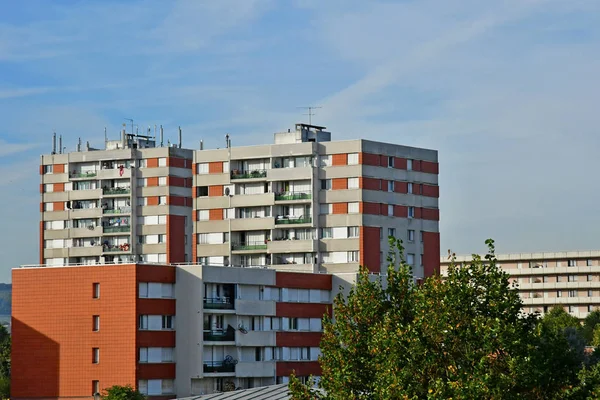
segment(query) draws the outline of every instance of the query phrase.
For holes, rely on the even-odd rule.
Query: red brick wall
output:
[[[425,161],[421,161],[421,171],[423,172],[435,174],[439,174],[439,164],[434,162]]]
[[[223,185],[214,185],[208,187],[208,195],[212,197],[213,196],[223,196],[224,190],[224,189]]]
[[[380,166],[380,158],[381,158],[378,154],[364,153],[359,153],[359,161],[362,161],[361,164],[368,165],[376,166]]]
[[[408,206],[396,205],[394,207],[394,216],[396,217],[407,218],[408,216]]]
[[[186,207],[188,204],[187,197],[177,196],[167,196],[167,204],[169,205]]]
[[[185,262],[185,220],[185,216],[171,215],[167,215],[167,263],[174,263]]]
[[[146,163],[147,168],[154,168],[158,167],[158,158],[151,158],[147,159],[147,165]]]
[[[424,272],[424,276],[427,277],[431,276],[435,274],[439,274],[440,268],[440,236],[439,232],[423,232],[423,245],[424,251],[423,258]]]
[[[224,209],[210,209],[209,212],[209,220],[223,220],[224,215],[223,210]]]
[[[279,347],[319,347],[320,342],[322,334],[321,332],[276,332],[276,345]]]
[[[359,185],[362,189],[369,190],[381,190],[381,181],[380,179],[365,177],[361,177],[363,178],[359,178]]]
[[[379,203],[377,203],[363,202],[362,204],[361,202],[362,208],[362,213],[365,214],[380,215],[381,208]]]
[[[284,272],[276,271],[276,287],[294,288],[313,289],[332,290],[332,276],[328,274],[314,274],[302,273]]]
[[[406,170],[407,168],[407,160],[404,158],[395,157],[394,162],[394,168],[398,169],[402,169]]]
[[[137,347],[175,347],[176,342],[175,339],[175,331],[138,331],[137,338]]]
[[[209,162],[209,174],[218,173],[223,173],[223,162],[221,161],[217,162]]]
[[[64,211],[65,205],[65,203],[63,202],[54,202],[53,209],[55,211]]]
[[[285,317],[317,318],[322,318],[327,313],[331,313],[331,305],[314,303],[288,303],[278,302],[276,305],[276,316]]]
[[[138,369],[138,379],[174,379],[176,375],[176,364],[172,363],[150,364],[140,363]],[[152,398],[154,399],[154,395]]]
[[[60,173],[65,173],[65,168],[64,164],[54,164],[53,167],[53,173],[57,174]]]
[[[422,187],[422,195],[425,196],[434,197],[439,198],[439,186],[438,186],[423,184]]]
[[[64,183],[54,183],[53,187],[53,191],[56,192],[64,192]]]
[[[360,255],[360,264],[366,267],[370,272],[380,272],[380,228],[376,227],[361,226],[360,229],[359,247]]]
[[[92,395],[92,380],[99,380],[101,388],[117,385],[137,385],[136,364],[137,360],[136,343],[137,320],[136,315],[136,273],[134,265],[112,265],[107,266],[25,269],[13,270],[12,351],[12,367],[11,398],[25,398],[88,397]],[[92,315],[100,315],[100,332],[92,332]],[[93,365],[91,356],[93,346],[100,348],[100,362]],[[93,285],[97,281],[100,285],[100,299],[92,299]]]
[[[439,209],[423,208],[421,210],[421,218],[423,219],[430,220],[439,221]]]
[[[159,205],[159,197],[157,196],[152,196],[147,198],[147,205],[150,206],[154,206]]]
[[[408,191],[408,183],[406,182],[396,181],[394,185],[394,191],[397,193],[407,193]]]
[[[167,179],[167,185],[170,186],[184,187],[188,187],[186,178],[174,176],[168,176]]]
[[[167,166],[181,168],[185,168],[190,169],[192,164],[192,160],[187,160],[183,158],[174,157],[170,157],[168,158],[167,159]]]
[[[138,318],[140,314],[141,315],[175,315],[176,311],[175,299],[149,299],[145,298],[141,299],[137,298],[137,310]]]
[[[320,365],[318,361],[306,362],[308,361],[290,362],[286,362],[278,361],[276,364],[276,376],[289,376],[293,371],[296,376],[321,376],[322,374]]]
[[[148,177],[146,183],[147,187],[153,187],[158,186],[158,177]]]
[[[343,190],[348,188],[348,179],[346,178],[333,178],[332,181],[332,190]]]
[[[348,203],[333,203],[332,206],[332,213],[335,214],[347,214],[348,212]]]
[[[175,267],[167,266],[145,265],[138,265],[136,272],[138,282],[144,282],[167,283],[175,283],[175,273],[176,275]]]
[[[347,165],[347,154],[333,154],[332,157],[332,166],[336,166]]]

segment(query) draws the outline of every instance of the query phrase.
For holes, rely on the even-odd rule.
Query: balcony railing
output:
[[[204,309],[234,309],[234,305],[232,299],[228,297],[221,297],[217,298],[204,298]]]
[[[275,194],[275,200],[278,201],[285,200],[283,201],[292,200],[302,200],[311,199],[311,193],[277,193],[279,194]]]
[[[278,216],[275,220],[275,224],[277,225],[292,224],[304,224],[313,222],[311,217],[291,217]]]
[[[131,213],[131,207],[119,207],[121,208],[113,209],[107,209],[109,208],[103,209],[103,214],[126,214]]]
[[[70,173],[70,177],[73,178],[90,178],[95,177],[97,176],[97,172],[93,171],[95,172],[77,173],[78,172],[73,173]]]
[[[232,250],[266,250],[267,248],[267,244],[263,241],[257,241],[259,242],[241,243],[232,243]]]
[[[235,341],[235,329],[226,329],[228,330],[205,331],[203,333],[203,337],[204,341]]]
[[[123,226],[107,226],[103,227],[103,232],[106,233],[115,233],[130,232],[131,227],[127,225],[127,226],[121,225]]]
[[[237,360],[233,360],[230,356],[223,361],[217,361],[209,362],[205,361],[203,364],[203,373],[235,373],[235,365],[237,362]]]
[[[267,174],[267,170],[259,170],[245,171],[233,170],[231,173],[231,179],[247,179],[266,178]]]
[[[103,194],[108,195],[114,195],[129,194],[132,190],[129,188],[116,187],[114,188],[103,188]]]

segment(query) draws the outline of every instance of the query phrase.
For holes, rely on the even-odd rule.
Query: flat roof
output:
[[[522,253],[516,253],[496,254],[497,261],[529,261],[534,260],[545,261],[554,259],[577,258],[595,258],[600,257],[600,250],[591,250],[587,251],[574,251],[552,252]],[[467,262],[472,260],[473,255],[460,255],[455,257],[457,262]],[[449,264],[450,262],[447,256],[441,256],[440,260],[442,264]],[[482,254],[482,258],[486,255]]]

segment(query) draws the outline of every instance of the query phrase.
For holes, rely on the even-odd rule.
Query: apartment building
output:
[[[79,144],[77,151],[66,153],[54,151],[50,154],[41,156],[40,173],[41,178],[40,229],[40,263],[51,265],[150,262],[172,263],[189,261],[191,257],[192,217],[192,151],[176,146],[156,146],[156,140],[150,136],[128,134],[123,131],[119,140],[105,141],[104,149],[94,149],[86,145],[83,150]]]
[[[13,327],[11,399],[54,398],[89,399],[93,394],[113,385],[133,385],[150,398],[165,399],[286,382],[293,369],[298,376],[321,375],[318,360],[322,316],[331,310],[332,276],[325,274],[292,273],[266,269],[213,267],[193,265],[106,264],[85,266],[49,266],[17,268],[13,270]]]
[[[331,133],[319,126],[296,124],[295,130],[274,134],[274,144],[238,147],[232,147],[228,138],[224,149],[195,150],[193,163],[194,209],[193,217],[195,234],[192,260],[203,265],[265,266],[280,270],[341,274],[357,272],[359,264],[365,265],[373,272],[379,272],[384,265],[388,247],[388,234],[402,238],[406,247],[407,262],[413,266],[415,277],[421,278],[439,271],[439,253],[438,164],[436,151],[364,140],[331,141]]]
[[[558,252],[503,254],[497,255],[498,264],[510,277],[510,281],[518,284],[518,289],[524,304],[523,311],[528,312],[538,312],[543,314],[556,305],[563,306],[565,310],[577,317],[582,319],[586,317],[588,313],[600,307],[600,251],[576,251],[574,252]],[[441,257],[441,273],[446,275],[449,262],[446,257]],[[472,256],[458,256],[456,260],[458,264],[469,262]]]

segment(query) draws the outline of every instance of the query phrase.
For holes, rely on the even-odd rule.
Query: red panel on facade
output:
[[[439,174],[439,164],[435,162],[423,161],[421,161],[421,171],[423,172],[435,174]]]
[[[348,203],[333,203],[332,206],[332,213],[335,214],[347,214],[348,212]]]
[[[185,256],[185,216],[171,215],[167,215],[167,263],[181,263],[186,261]]]
[[[365,177],[363,177],[359,179],[359,185],[362,178],[362,183],[361,188],[367,190],[381,190],[382,184],[381,186],[381,181],[380,179]]]
[[[167,199],[167,204],[175,206],[181,206],[185,207],[187,198],[186,197],[176,196],[168,196]]]
[[[366,165],[379,166],[380,166],[380,157],[378,154],[364,153],[359,153],[359,159],[361,154],[362,156],[362,164]]]
[[[359,247],[360,257],[360,264],[372,272],[380,272],[380,267],[381,263],[380,256],[380,228],[376,227],[360,226],[360,233]]]
[[[138,347],[175,347],[176,342],[175,341],[175,331],[146,331],[140,330],[137,334],[137,343]]]
[[[415,171],[421,171],[421,160],[413,160],[412,163],[412,170]]]
[[[290,303],[276,302],[276,316],[283,317],[317,318],[322,318],[327,313],[331,313],[331,304],[307,303]]]
[[[380,212],[381,208],[379,203],[362,202],[362,214],[380,215]]]
[[[65,202],[63,201],[59,202],[54,202],[53,207],[53,211],[64,211],[65,207]]]
[[[332,166],[336,166],[347,165],[347,154],[333,154],[332,157]]]
[[[217,162],[209,162],[209,174],[222,173],[223,173],[223,162],[221,161]]]
[[[394,160],[394,168],[406,170],[407,168],[407,161],[405,158],[395,157]]]
[[[136,271],[138,283],[139,282],[170,283],[175,283],[175,273],[176,275],[175,267],[169,266],[140,265],[138,266]]]
[[[396,217],[407,218],[408,216],[408,206],[396,205],[394,207],[394,216]]]
[[[146,186],[149,187],[154,187],[158,186],[158,177],[149,177],[148,179],[147,177]]]
[[[397,193],[408,193],[408,182],[396,181],[394,185],[394,191]]]
[[[424,272],[424,276],[427,277],[431,276],[435,274],[439,274],[440,270],[440,236],[439,232],[423,232],[423,245],[424,251],[423,258]]]
[[[348,188],[348,178],[333,178],[332,181],[332,190],[343,190]]]
[[[65,165],[63,164],[54,164],[53,167],[53,172],[54,174],[65,173]]]
[[[53,187],[53,191],[56,192],[64,192],[64,183],[54,183]]]
[[[389,216],[388,207],[388,205],[386,204],[380,203],[380,215]]]
[[[39,227],[39,262],[40,264],[44,264],[43,250],[44,248],[44,222],[40,220]]]
[[[208,187],[208,193],[209,197],[218,196],[223,196],[224,190],[224,186],[222,185],[214,185]]]
[[[209,212],[209,220],[223,220],[223,209],[210,209]]]
[[[137,311],[138,315],[175,315],[176,311],[176,301],[173,299],[148,299],[144,298],[142,299],[137,299]]]
[[[186,184],[186,178],[174,176],[168,176],[167,179],[167,185],[172,186],[183,187],[187,187]]]
[[[82,267],[24,269],[12,270],[12,350],[11,398],[39,398],[80,397],[91,398],[91,384],[93,380],[98,380],[102,389],[114,385],[137,385],[136,366],[137,360],[136,337],[137,326],[136,307],[136,272],[134,264]],[[100,315],[100,330],[96,332],[92,330],[93,315]],[[92,348],[100,348],[100,363],[92,363]],[[100,298],[93,298],[93,283],[100,283]]]
[[[430,220],[439,221],[439,209],[423,208],[421,210],[421,218],[426,220]]]
[[[192,165],[192,174],[195,175],[197,174],[197,165],[198,164],[194,163]]]
[[[320,376],[322,375],[320,364],[316,361],[310,361],[286,362],[278,361],[276,364],[276,376],[290,376],[294,372],[296,376]]]
[[[425,196],[439,198],[439,186],[438,186],[423,184],[422,187],[422,195]]]
[[[155,206],[159,205],[159,197],[157,196],[150,196],[152,197],[147,197],[147,205],[150,206]]]
[[[319,347],[321,339],[322,333],[320,332],[276,332],[276,346],[281,347]]]
[[[44,193],[44,184],[40,184],[39,188],[40,192],[40,193]]]
[[[167,158],[167,165],[173,167],[190,169],[192,164],[191,160],[183,159],[185,158],[174,157],[171,157]]]
[[[332,276],[328,274],[318,274],[302,273],[284,272],[276,271],[276,286],[282,288],[318,289],[328,290],[332,290]]]
[[[138,380],[143,379],[143,380],[152,379],[174,379],[176,372],[176,363],[163,363],[157,364],[139,363],[138,368]],[[154,396],[151,397],[154,399]]]
[[[154,168],[158,167],[158,158],[150,158],[146,160],[148,161],[147,162],[146,167],[149,168]]]

